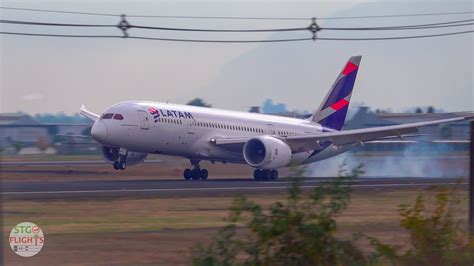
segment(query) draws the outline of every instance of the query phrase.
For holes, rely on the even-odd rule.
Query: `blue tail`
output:
[[[313,122],[321,124],[327,131],[335,130],[340,131],[344,124],[348,109],[355,81],[361,60],[361,56],[352,56],[349,60],[337,78],[326,97],[317,111],[316,110],[309,119]]]

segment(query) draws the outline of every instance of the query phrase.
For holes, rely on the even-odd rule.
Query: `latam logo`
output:
[[[161,117],[179,118],[190,119],[194,119],[193,115],[189,112],[184,112],[172,110],[154,109],[156,108],[151,107],[147,109],[153,117],[155,123],[158,122],[158,118]]]

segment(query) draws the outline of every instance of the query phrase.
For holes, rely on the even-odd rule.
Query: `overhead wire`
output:
[[[309,20],[312,18],[306,17],[261,17],[239,16],[195,16],[151,15],[127,15],[127,17],[142,18],[152,18],[175,19],[214,19],[237,20]],[[474,14],[474,11],[457,11],[455,12],[445,12],[423,13],[399,14],[374,15],[356,16],[346,16],[324,17],[318,17],[318,20],[357,19],[384,18],[405,17],[428,16],[458,15]],[[82,15],[105,16],[117,17],[122,15],[109,13],[84,12],[59,10],[41,9],[28,8],[8,7],[0,6],[0,9],[22,11],[41,12],[54,13],[71,14]]]
[[[76,35],[54,34],[21,33],[17,32],[0,32],[0,34],[13,35],[38,36],[49,37],[92,38],[121,38],[132,39],[153,40],[164,41],[187,42],[217,43],[262,43],[285,42],[289,42],[304,41],[313,40],[313,38],[280,39],[258,40],[217,40],[195,39],[164,38],[147,37],[135,36],[130,36],[126,37],[117,35]],[[316,40],[329,41],[367,41],[390,40],[412,39],[436,37],[474,33],[474,30],[467,31],[445,33],[424,35],[388,37],[362,38],[337,38],[317,37]]]
[[[110,16],[115,17],[121,15],[106,13],[84,12],[68,11],[55,10],[41,9],[26,8],[8,7],[0,7],[0,9],[10,10],[27,11],[35,12],[54,13],[70,14],[83,15],[102,16]]]
[[[389,40],[393,40],[412,39],[427,38],[436,37],[447,36],[465,34],[470,33],[474,33],[474,30],[470,30],[466,31],[455,32],[445,33],[436,34],[422,35],[404,36],[390,37],[382,37],[360,38],[322,38],[318,37],[317,40],[339,41],[370,41]]]
[[[264,43],[275,42],[289,42],[315,40],[349,41],[380,40],[392,40],[422,38],[445,36],[472,33],[472,30],[422,35],[377,37],[363,38],[332,38],[328,37],[320,38],[316,36],[316,33],[322,30],[351,31],[404,30],[416,30],[459,27],[470,26],[474,25],[474,19],[456,20],[425,24],[404,25],[377,27],[321,27],[315,23],[320,19],[312,18],[312,23],[306,27],[283,28],[263,29],[218,29],[161,27],[130,24],[125,17],[139,17],[133,16],[119,15],[122,19],[117,25],[107,24],[79,24],[10,20],[0,20],[0,23],[9,24],[40,26],[77,27],[112,27],[121,29],[124,36],[112,35],[80,35],[62,34],[30,33],[2,31],[0,34],[34,36],[39,36],[79,38],[125,38],[151,40],[190,42],[238,43],[255,43],[260,42]],[[129,36],[127,31],[134,28],[139,29],[170,31],[201,32],[225,32],[230,33],[247,32],[278,32],[301,31],[310,31],[314,35],[310,38],[292,38],[278,39],[256,40],[221,40],[199,39],[166,38],[142,36]],[[31,11],[80,14],[113,16],[111,14],[49,10],[0,7],[0,9],[9,9]],[[447,12],[443,13],[436,13],[414,14],[396,15],[399,16],[430,15],[464,14],[473,12]]]
[[[288,42],[303,41],[312,40],[312,38],[306,38],[284,39],[280,39],[258,40],[217,40],[195,39],[190,39],[168,38],[142,37],[143,36],[129,36],[125,39],[131,39],[154,40],[166,41],[189,42],[196,42],[219,43],[257,43],[280,42]],[[50,34],[30,33],[8,32],[0,32],[0,34],[13,35],[37,36],[50,37],[67,37],[71,38],[75,37],[80,38],[120,38],[124,39],[124,36],[116,35],[78,35],[56,34]]]
[[[116,27],[116,25],[108,24],[80,24],[60,23],[39,22],[27,21],[7,20],[0,20],[0,23],[9,24],[31,25],[44,26],[55,26],[76,27]]]
[[[388,30],[411,29],[435,28],[449,27],[464,26],[472,25],[474,21],[474,19],[465,19],[467,20],[462,20],[450,21],[435,23],[424,24],[406,25],[391,26],[377,27],[321,27],[321,29],[328,30],[384,30]],[[470,23],[464,23],[466,22],[472,22]]]
[[[359,30],[397,30],[414,29],[437,28],[469,26],[474,24],[474,19],[469,19],[467,20],[447,21],[445,22],[424,24],[391,26],[379,27],[319,27],[320,30],[338,30],[342,31]],[[213,32],[271,32],[294,31],[305,31],[309,30],[309,27],[288,28],[262,29],[209,29],[187,28],[165,27],[146,26],[140,25],[128,24],[127,27],[132,28],[156,30],[175,31]],[[75,27],[117,27],[117,25],[107,24],[81,24],[59,23],[40,22],[11,20],[0,20],[0,23],[13,24],[43,26],[52,26]],[[470,23],[463,23],[465,22],[472,22]]]

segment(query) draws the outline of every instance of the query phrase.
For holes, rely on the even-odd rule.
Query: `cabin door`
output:
[[[140,128],[144,130],[148,130],[149,128],[149,119],[146,111],[140,110],[138,110],[139,119],[140,123]]]
[[[275,128],[273,124],[267,124],[267,134],[272,135],[276,135],[276,132]]]

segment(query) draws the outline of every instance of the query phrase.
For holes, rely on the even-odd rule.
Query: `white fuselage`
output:
[[[295,136],[309,134],[320,134],[323,130],[321,125],[306,120],[270,115],[232,111],[209,108],[153,102],[135,101],[118,103],[108,108],[94,125],[92,130],[94,138],[100,143],[105,146],[124,149],[134,152],[171,155],[202,160],[237,163],[246,163],[241,150],[225,149],[211,142],[215,138],[245,138],[266,135],[284,138],[288,136]],[[293,153],[291,163],[301,164],[308,163],[328,158],[346,151],[354,146],[340,147],[329,145],[317,151],[310,150]],[[119,119],[115,119],[115,114],[120,114]]]

